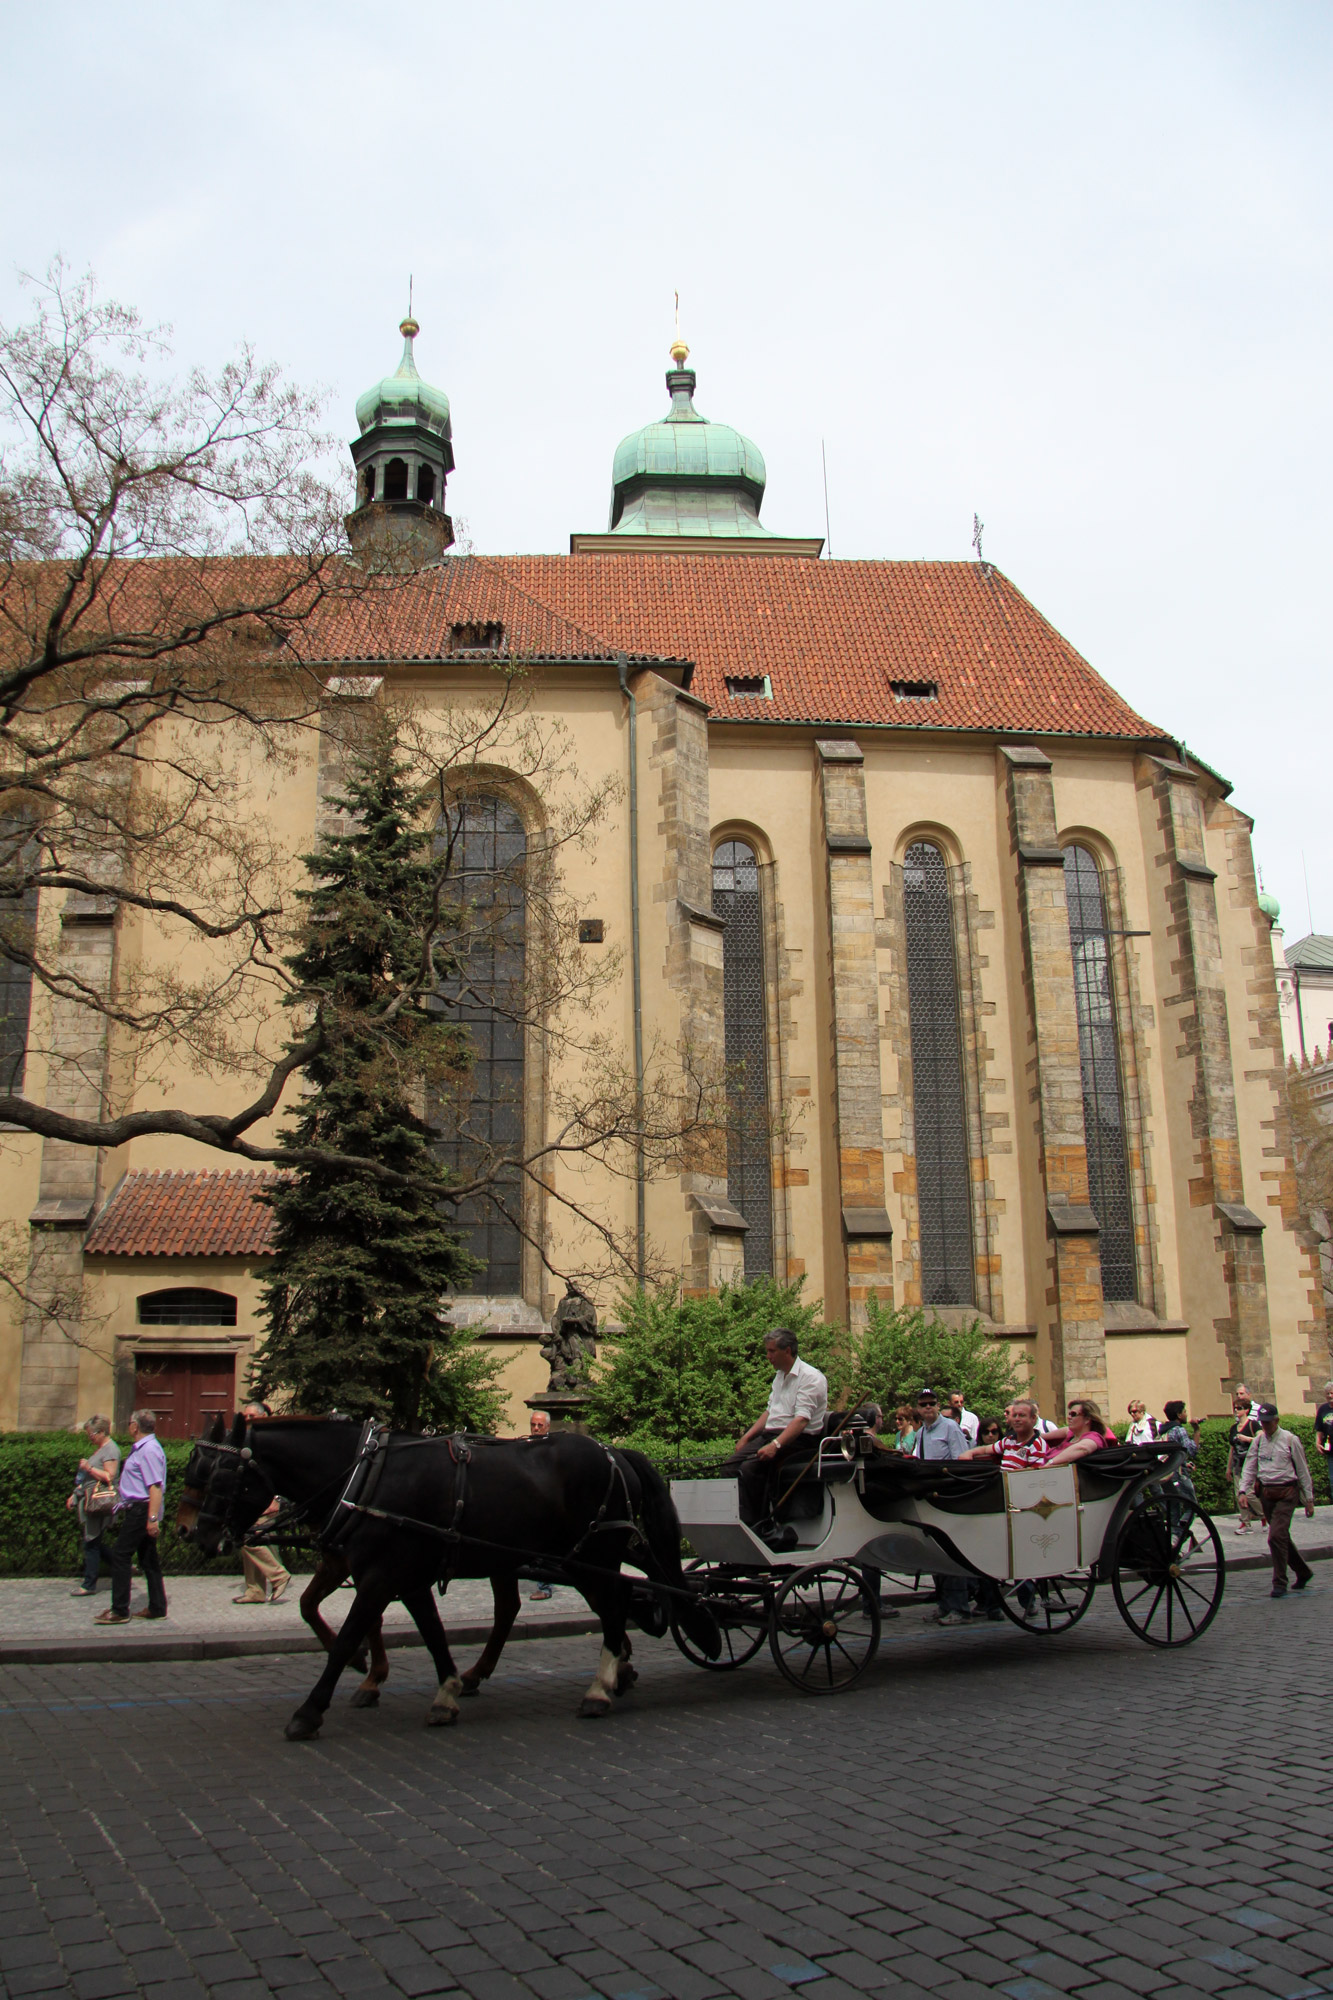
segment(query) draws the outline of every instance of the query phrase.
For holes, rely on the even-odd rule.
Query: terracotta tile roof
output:
[[[95,1218],[84,1246],[87,1254],[109,1256],[260,1256],[269,1253],[272,1218],[268,1209],[255,1201],[254,1195],[281,1178],[275,1173],[166,1171],[126,1173]]]
[[[201,597],[231,604],[273,602],[289,584],[295,599],[283,616],[247,621],[269,646],[277,639],[320,670],[359,663],[441,659],[460,651],[460,627],[500,625],[506,652],[536,658],[610,661],[615,655],[695,663],[693,689],[709,703],[717,719],[1129,737],[1162,742],[1165,736],[1133,711],[1003,575],[970,562],[820,561],[771,555],[653,553],[451,558],[415,577],[367,579],[347,567],[302,585],[298,566],[275,559],[239,559],[195,566],[160,563],[123,566],[103,608],[112,624],[176,622]],[[727,677],[768,676],[772,699],[729,696]],[[304,625],[294,613],[323,589]]]
[[[505,652],[550,658],[608,659],[627,647],[624,639],[607,640],[533,593],[521,578],[510,577],[504,564],[492,558],[455,557],[413,577],[374,579],[345,595],[329,596],[315,612],[299,642],[303,657],[347,661],[433,660],[462,650],[455,628],[491,624],[501,625]]]
[[[1161,740],[1162,733],[1138,716],[1000,572],[968,562],[815,561],[772,556],[666,555],[656,553],[487,559],[510,579],[613,647],[692,660],[698,666],[691,688],[711,704],[718,719],[886,724],[897,727],[1110,735]],[[726,677],[769,675],[772,700],[729,698]],[[899,697],[893,682],[936,687],[932,698]]]

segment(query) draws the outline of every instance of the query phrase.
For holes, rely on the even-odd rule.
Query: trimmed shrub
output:
[[[1235,1512],[1234,1492],[1227,1475],[1228,1437],[1232,1420],[1222,1418],[1204,1420],[1198,1433],[1198,1455],[1189,1469],[1201,1505],[1210,1513],[1231,1514]],[[1313,1417],[1307,1414],[1281,1416],[1280,1424],[1300,1438],[1311,1470],[1316,1506],[1329,1501],[1328,1463],[1315,1449]],[[1123,1423],[1115,1426],[1118,1435],[1123,1437],[1126,1427]]]
[[[944,1400],[953,1392],[962,1394],[965,1406],[983,1418],[1001,1414],[1013,1397],[1026,1391],[1026,1383],[1011,1364],[1008,1344],[987,1338],[977,1322],[955,1331],[921,1309],[886,1310],[874,1296],[868,1304],[867,1326],[849,1338],[847,1359],[851,1376],[843,1391],[849,1404],[872,1400],[882,1406],[888,1429],[897,1404],[913,1405],[922,1386],[933,1386]]]
[[[588,1400],[588,1425],[595,1434],[645,1448],[644,1439],[657,1439],[665,1452],[678,1439],[721,1446],[733,1443],[765,1409],[773,1372],[764,1355],[763,1335],[775,1326],[786,1326],[798,1336],[801,1357],[827,1373],[833,1372],[835,1329],[822,1322],[820,1302],[803,1302],[801,1281],[785,1287],[765,1278],[706,1297],[680,1299],[674,1287],[628,1293],[619,1301],[624,1333],[603,1339],[602,1351],[593,1367]]]
[[[79,1459],[87,1454],[87,1442],[79,1433],[16,1433],[0,1437],[0,1576],[78,1576],[82,1569],[82,1541],[75,1512],[64,1505],[74,1485]],[[166,1510],[159,1545],[162,1567],[169,1574],[226,1574],[240,1571],[240,1557],[206,1558],[179,1538],[174,1526],[175,1507],[181,1495],[184,1471],[192,1448],[189,1440],[163,1440],[167,1464]],[[130,1447],[128,1439],[118,1439],[123,1455]],[[103,1545],[107,1552],[113,1530]]]

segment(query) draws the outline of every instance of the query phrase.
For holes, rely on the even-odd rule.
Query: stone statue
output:
[[[546,1395],[575,1393],[586,1387],[587,1363],[596,1357],[597,1318],[593,1303],[571,1283],[553,1315],[551,1332],[541,1341],[540,1351],[551,1367]]]

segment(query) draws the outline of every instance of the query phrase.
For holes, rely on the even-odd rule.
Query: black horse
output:
[[[217,1447],[195,1520],[183,1527],[210,1554],[228,1537],[238,1539],[278,1493],[314,1512],[330,1506],[355,1469],[351,1506],[340,1501],[325,1529],[325,1545],[343,1549],[356,1585],[355,1598],[318,1682],[286,1727],[290,1740],[316,1735],[344,1667],[393,1600],[404,1602],[433,1658],[439,1685],[426,1720],[433,1725],[455,1723],[463,1690],[432,1595],[434,1583],[455,1577],[485,1577],[514,1584],[519,1569],[551,1567],[578,1588],[602,1624],[603,1644],[598,1669],[578,1712],[588,1718],[607,1715],[613,1696],[633,1681],[626,1630],[631,1596],[619,1566],[630,1555],[649,1576],[683,1593],[679,1524],[667,1487],[650,1462],[637,1452],[610,1449],[578,1434],[506,1441],[389,1435],[358,1463],[360,1431],[344,1421],[278,1418],[250,1424],[238,1417],[227,1445]],[[684,1596],[674,1599],[679,1623],[708,1657],[716,1657],[721,1639],[708,1608]]]
[[[493,1625],[477,1661],[460,1675],[464,1696],[475,1696],[493,1672],[522,1606],[516,1577],[511,1576],[492,1577]],[[349,1578],[349,1564],[343,1549],[324,1549],[298,1600],[300,1614],[327,1654],[331,1652],[338,1636],[320,1612],[322,1604]],[[220,1456],[217,1448],[225,1443],[228,1429],[219,1414],[207,1439],[196,1439],[184,1473],[182,1494],[177,1513],[177,1528],[188,1538],[192,1535],[209,1478]],[[375,1707],[390,1671],[381,1618],[370,1626],[364,1646],[353,1654],[350,1664],[365,1677],[350,1698],[353,1707]],[[351,1469],[361,1428],[349,1419],[343,1423],[348,1451],[331,1483],[303,1500],[299,1527],[309,1537],[315,1536]],[[263,1419],[265,1425],[309,1419]]]

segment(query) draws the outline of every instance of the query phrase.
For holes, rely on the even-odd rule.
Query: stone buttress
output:
[[[1033,1085],[1031,1093],[1047,1228],[1052,1387],[1059,1413],[1071,1395],[1085,1395],[1107,1408],[1107,1372],[1098,1221],[1090,1205],[1081,1064],[1063,854],[1058,841],[1050,758],[1033,746],[1003,746],[1000,752],[1021,918]]]
[[[854,740],[819,740],[815,743],[825,848],[833,996],[833,1060],[840,1206],[845,1253],[849,1321],[854,1327],[866,1324],[868,1300],[876,1295],[888,1306],[893,1300],[891,1224],[887,1213],[874,884],[866,805],[863,752]]]

